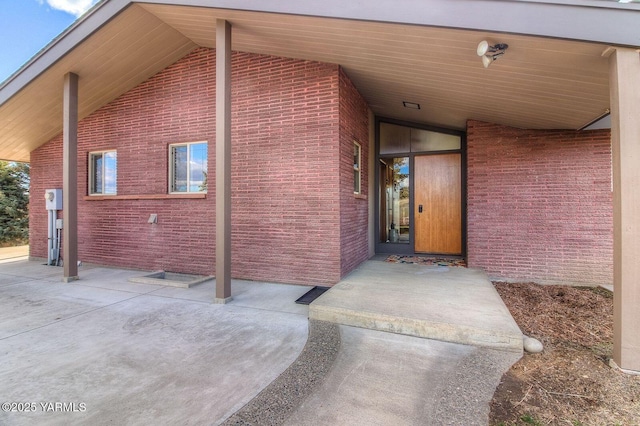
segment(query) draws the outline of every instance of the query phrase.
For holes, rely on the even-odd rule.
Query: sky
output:
[[[4,81],[51,41],[68,27],[80,16],[99,0],[0,0],[0,82]]]

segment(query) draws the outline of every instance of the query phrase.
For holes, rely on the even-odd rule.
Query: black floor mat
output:
[[[331,287],[315,286],[310,290],[302,296],[295,301],[295,303],[308,305],[325,292]]]

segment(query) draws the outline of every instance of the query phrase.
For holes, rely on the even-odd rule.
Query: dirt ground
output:
[[[627,375],[609,366],[613,344],[613,295],[606,290],[597,288],[583,288],[560,286],[543,286],[532,283],[493,283],[524,334],[539,339],[544,345],[544,351],[539,354],[527,354],[503,376],[491,402],[490,425],[519,425],[640,425],[640,376]]]

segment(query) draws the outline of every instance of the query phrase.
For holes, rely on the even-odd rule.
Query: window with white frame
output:
[[[354,161],[353,159],[354,165],[353,164],[354,171],[354,194],[361,194],[361,145],[354,141]]]
[[[109,151],[89,152],[89,195],[117,195],[117,153],[114,149]]]
[[[207,192],[207,156],[208,145],[205,140],[204,142],[194,142],[173,144],[169,145],[169,193],[182,193]]]

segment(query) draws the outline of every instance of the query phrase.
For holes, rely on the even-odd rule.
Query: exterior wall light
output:
[[[488,41],[482,40],[478,45],[476,53],[482,58],[483,67],[487,68],[494,61],[503,55],[508,47],[508,45],[503,43],[497,43],[494,45],[490,45]]]

